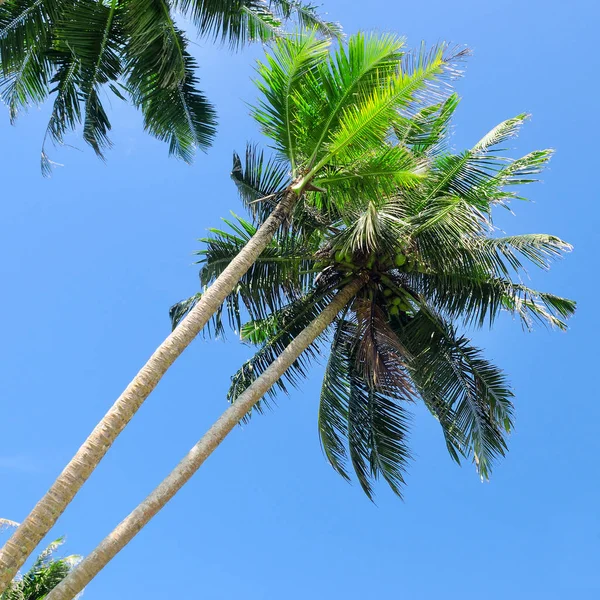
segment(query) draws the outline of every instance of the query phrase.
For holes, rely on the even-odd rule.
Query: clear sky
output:
[[[522,152],[552,146],[558,150],[543,183],[527,190],[534,202],[513,206],[516,217],[504,214],[499,222],[508,233],[548,232],[574,243],[575,251],[549,273],[534,276],[535,286],[579,300],[579,310],[568,333],[537,331],[529,335],[509,319],[502,319],[494,331],[474,332],[477,340],[510,375],[516,391],[517,424],[507,459],[498,464],[490,484],[481,484],[472,465],[455,466],[446,453],[438,424],[421,409],[416,409],[411,442],[415,454],[403,503],[379,484],[376,505],[334,473],[320,453],[315,419],[322,368],[316,365],[309,380],[274,411],[233,432],[190,483],[85,591],[87,600],[175,598],[225,600],[406,598],[464,600],[598,599],[600,590],[599,396],[595,379],[598,369],[597,265],[599,204],[595,180],[598,128],[597,33],[600,11],[594,1],[479,0],[411,2],[323,0],[331,18],[341,20],[349,34],[360,28],[401,32],[411,45],[446,40],[469,45],[475,52],[457,89],[464,99],[457,113],[454,143],[458,149],[476,141],[495,124],[525,110],[534,116],[514,145]],[[254,57],[261,55],[260,46],[235,56],[204,41],[194,48],[204,88],[220,110],[220,133],[212,150],[190,167],[168,158],[166,147],[144,135],[138,114],[120,104],[113,104],[114,148],[103,165],[78,138],[72,141],[81,151],[59,148],[52,157],[65,165],[48,181],[39,174],[39,149],[48,111],[32,110],[11,129],[6,111],[0,115],[0,164],[3,194],[0,223],[2,343],[0,347],[0,516],[20,521],[42,495],[101,416],[169,330],[168,306],[197,290],[196,240],[231,210],[242,211],[229,176],[232,150],[242,151],[247,140],[261,141],[244,103],[257,95],[251,82]],[[66,552],[87,554],[171,469],[225,407],[229,377],[251,352],[232,336],[228,342],[197,341],[175,365],[62,517],[51,536],[67,535]]]

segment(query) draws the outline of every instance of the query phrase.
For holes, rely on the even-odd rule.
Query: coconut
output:
[[[396,306],[392,306],[389,310],[389,314],[393,316],[395,316],[399,315],[400,312],[398,307]]]
[[[407,260],[405,255],[401,253],[397,253],[395,256],[394,262],[395,266],[399,267],[403,266],[406,262],[406,260]]]

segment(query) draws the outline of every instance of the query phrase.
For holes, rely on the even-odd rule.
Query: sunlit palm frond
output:
[[[344,111],[338,126],[330,135],[324,148],[323,155],[312,169],[315,172],[333,159],[348,163],[361,158],[363,154],[384,141],[394,125],[411,115],[421,103],[429,104],[439,100],[444,79],[453,76],[456,72],[455,64],[464,55],[464,51],[456,52],[449,51],[445,44],[430,50],[422,49],[422,51],[405,59],[399,73],[376,86],[358,103]]]
[[[418,112],[410,119],[403,121],[395,127],[395,133],[400,144],[411,148],[412,152],[418,156],[423,155],[437,155],[443,151],[447,151],[450,123],[460,99],[456,93],[452,93],[446,100],[441,103],[425,107]]]
[[[327,58],[330,41],[321,39],[314,33],[297,34],[276,42],[266,60],[258,65],[259,78],[256,83],[263,96],[252,111],[264,134],[274,142],[276,148],[290,163],[293,177],[295,176],[298,156],[297,138],[301,137],[303,124],[299,122],[296,103],[300,101],[299,91],[308,74]]]

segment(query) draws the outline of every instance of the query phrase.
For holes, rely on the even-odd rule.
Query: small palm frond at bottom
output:
[[[53,542],[38,556],[30,570],[14,579],[9,588],[0,595],[0,600],[41,600],[65,578],[82,558],[76,555],[58,558],[52,556],[63,542],[63,538],[59,539]]]

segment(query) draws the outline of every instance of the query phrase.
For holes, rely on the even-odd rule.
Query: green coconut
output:
[[[400,311],[398,307],[396,306],[392,306],[389,310],[389,314],[393,316],[395,316],[399,315]]]
[[[403,266],[406,262],[407,258],[406,257],[403,253],[398,253],[395,255],[394,262],[395,266],[399,267]]]
[[[335,252],[335,261],[338,262],[342,262],[344,258],[344,254],[343,251],[339,250]]]

